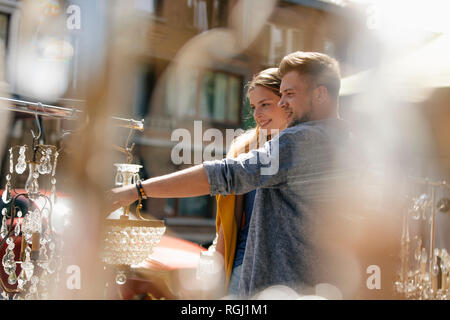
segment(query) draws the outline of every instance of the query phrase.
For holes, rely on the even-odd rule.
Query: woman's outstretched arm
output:
[[[155,198],[175,198],[192,197],[210,194],[210,186],[207,177],[206,171],[202,164],[193,167],[169,174],[157,177],[151,178],[142,182],[142,185],[147,196]],[[138,199],[138,194],[135,185],[127,186],[113,189],[109,192],[108,196],[109,205],[108,212],[112,212],[121,207],[129,205]]]

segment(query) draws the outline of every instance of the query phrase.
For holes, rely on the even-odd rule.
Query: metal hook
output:
[[[128,147],[130,141],[134,128],[130,128],[129,134],[126,141],[125,146],[125,152],[127,156],[127,163],[131,163],[133,159],[132,151],[135,145],[135,143],[132,144],[131,147]]]
[[[37,137],[32,129],[31,128],[31,132],[34,140],[37,141],[39,140],[42,134],[42,132],[40,122],[37,114],[37,110],[35,110],[35,113],[34,113],[37,126],[38,126],[38,133]],[[38,102],[38,107],[41,107],[43,111],[44,109],[42,103]]]

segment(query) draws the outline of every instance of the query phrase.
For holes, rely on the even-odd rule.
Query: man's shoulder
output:
[[[298,142],[307,140],[311,140],[334,137],[334,138],[338,135],[346,135],[349,133],[347,124],[345,121],[338,119],[326,119],[322,120],[318,120],[305,122],[288,128],[283,131],[280,135],[280,139],[291,140],[294,142]]]

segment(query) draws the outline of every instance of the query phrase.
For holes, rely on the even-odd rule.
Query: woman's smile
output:
[[[272,120],[270,119],[268,120],[258,121],[259,126],[262,128],[263,128],[268,125],[268,124],[272,122]]]

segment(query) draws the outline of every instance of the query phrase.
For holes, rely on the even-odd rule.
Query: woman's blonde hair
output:
[[[281,81],[278,68],[268,68],[253,76],[252,80],[248,82],[247,87],[247,97],[249,92],[258,86],[262,86],[274,92],[276,95],[281,96],[279,89],[280,89]]]
[[[250,129],[234,139],[227,154],[227,157],[235,157],[242,153],[246,153],[255,148],[259,148],[262,141],[260,134],[260,128],[257,124],[256,128]],[[246,85],[247,89],[247,98],[250,91],[254,89],[258,86],[264,87],[270,90],[276,94],[276,95],[281,96],[279,89],[280,89],[281,81],[278,68],[269,68],[264,70],[253,76],[252,80]],[[270,137],[267,137],[266,141],[270,139]]]

